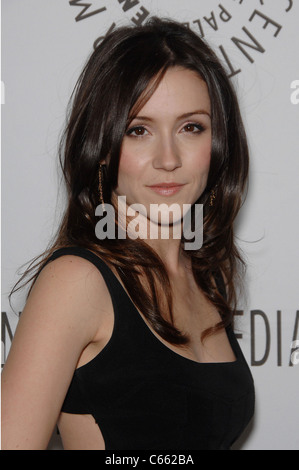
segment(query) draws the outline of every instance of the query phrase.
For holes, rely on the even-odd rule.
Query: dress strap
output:
[[[119,281],[110,268],[101,258],[94,253],[88,249],[84,247],[75,246],[73,247],[64,247],[54,251],[50,257],[45,264],[58,258],[62,256],[69,255],[77,256],[85,259],[91,262],[101,273],[106,283],[111,295],[115,293],[116,290],[123,290],[123,288]]]

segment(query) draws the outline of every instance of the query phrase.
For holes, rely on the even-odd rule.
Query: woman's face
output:
[[[134,118],[123,139],[119,164],[118,185],[114,192],[114,196],[126,196],[126,206],[136,203],[143,204],[149,219],[151,212],[151,204],[177,204],[183,216],[183,204],[194,204],[202,194],[206,186],[209,171],[211,151],[211,135],[210,100],[206,84],[195,72],[177,67],[173,67],[167,71],[155,92]],[[173,215],[172,223],[176,217],[179,221],[179,215]],[[175,185],[171,188],[166,185],[170,183]]]

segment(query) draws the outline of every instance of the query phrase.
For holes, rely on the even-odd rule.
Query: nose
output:
[[[179,150],[177,145],[172,137],[166,137],[159,139],[156,145],[153,161],[153,165],[155,169],[163,169],[167,171],[172,171],[177,168],[182,166],[182,163]]]

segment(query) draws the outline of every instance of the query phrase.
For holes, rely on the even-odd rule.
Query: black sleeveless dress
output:
[[[254,413],[254,386],[252,376],[232,329],[227,327],[227,335],[236,358],[235,362],[211,363],[199,363],[184,357],[170,349],[153,334],[144,321],[119,281],[104,261],[87,249],[76,247],[58,249],[51,257],[49,261],[65,255],[75,255],[87,259],[99,269],[108,287],[114,307],[114,326],[111,338],[102,351],[88,363],[76,369],[61,411],[76,414],[91,414],[99,426],[103,436],[106,450],[224,450],[229,449],[248,424]]]

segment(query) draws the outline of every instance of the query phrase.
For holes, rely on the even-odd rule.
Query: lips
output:
[[[184,185],[184,184],[177,183],[173,182],[174,183],[170,183],[162,182],[164,183],[159,183],[148,187],[157,193],[164,196],[170,196],[178,192]]]
[[[156,187],[163,188],[167,188],[183,186],[183,184],[172,182],[174,183],[170,183],[162,182],[164,183],[160,183],[153,185],[149,186],[152,188]]]

